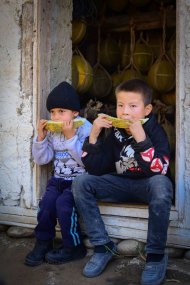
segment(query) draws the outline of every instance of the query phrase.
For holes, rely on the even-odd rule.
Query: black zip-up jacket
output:
[[[159,174],[167,175],[170,156],[170,150],[167,136],[164,130],[157,122],[155,116],[151,113],[148,118],[150,119],[143,125],[146,134],[146,138],[143,142],[138,143],[122,129],[116,128],[111,128],[108,135],[101,134],[96,144],[89,144],[89,138],[86,138],[83,147],[84,154],[82,160],[89,174],[100,175],[111,173],[116,173],[120,175],[124,175],[130,178],[139,178],[148,177]]]

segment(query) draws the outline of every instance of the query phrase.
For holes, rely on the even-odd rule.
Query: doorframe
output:
[[[184,124],[184,120],[183,99],[185,91],[184,80],[185,69],[184,66],[185,55],[184,32],[186,23],[185,22],[185,17],[182,16],[185,10],[185,0],[180,0],[176,2],[176,147],[175,162],[176,160],[175,169],[175,183],[176,187],[175,191],[176,197],[176,209],[178,212],[178,221],[183,224],[183,220],[185,219],[185,211],[187,206],[185,202],[186,198],[185,191],[185,183],[184,179],[185,169],[185,142],[184,138],[185,136],[183,124]],[[190,222],[189,227],[190,229]]]
[[[45,107],[47,95],[50,91],[50,71],[51,49],[51,39],[50,35],[51,29],[51,13],[52,1],[42,0],[34,0],[34,28],[33,51],[33,125],[35,129],[37,125],[40,118],[47,118],[47,112]],[[48,178],[47,167],[45,166],[39,166],[35,164],[33,171],[33,205],[37,206],[43,189],[45,189],[46,183]]]
[[[40,118],[48,118],[49,114],[46,108],[46,99],[51,89],[63,80],[69,80],[71,77],[71,61],[72,57],[71,40],[68,33],[65,42],[61,40],[64,36],[64,29],[68,28],[68,16],[73,13],[68,13],[66,19],[64,19],[64,9],[69,9],[70,12],[72,8],[72,0],[56,0],[56,2],[52,0],[34,0],[34,23],[33,66],[33,125],[35,129]],[[49,165],[41,166],[35,165],[33,169],[33,204],[36,208],[40,198],[46,187],[46,185],[50,172],[51,166]],[[60,68],[56,68],[57,58],[53,58],[52,52],[61,54],[60,59],[58,62]],[[61,36],[55,29],[55,19],[57,19],[57,25],[60,30],[61,24],[64,26]],[[52,40],[51,33],[55,36],[54,41],[57,41],[58,48],[53,49],[55,44]],[[64,59],[63,50],[67,50],[69,49],[66,60]],[[62,72],[63,68],[64,65],[67,71],[66,73]],[[69,18],[70,22],[73,18]]]
[[[182,128],[184,117],[183,119],[184,114],[182,102],[185,87],[183,81],[184,69],[185,47],[183,43],[183,32],[185,28],[185,19],[179,15],[183,15],[185,7],[185,0],[180,0],[176,2],[176,39],[177,45],[176,49],[179,56],[176,56],[176,128],[177,132],[176,143],[176,187],[175,191],[176,203],[172,208],[170,217],[171,221],[171,226],[190,229],[190,222],[185,221],[186,203],[186,197],[184,180],[185,166],[184,164],[185,158],[184,128]],[[47,95],[50,90],[50,72],[51,50],[50,32],[51,28],[51,9],[52,1],[42,0],[43,1],[34,0],[34,16],[35,14],[34,25],[35,34],[34,43],[34,76],[33,83],[34,107],[33,112],[34,116],[33,121],[34,126],[36,126],[38,119],[43,115],[47,115],[43,107]],[[101,212],[104,215],[111,215],[116,216],[123,215],[127,217],[139,218],[139,212],[141,217],[148,218],[147,206],[143,207],[139,210],[139,205],[128,209],[124,205],[124,207],[116,205],[106,204],[100,206]],[[33,178],[33,189],[35,189],[33,197],[34,205],[37,205],[42,189],[45,185],[47,180],[47,169],[43,167],[35,166]]]

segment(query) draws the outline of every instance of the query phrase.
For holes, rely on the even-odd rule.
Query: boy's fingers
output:
[[[105,114],[98,114],[98,118],[105,118],[109,116]]]
[[[39,124],[45,126],[47,122],[48,121],[43,119],[41,120],[40,120]]]
[[[105,122],[110,125],[112,125],[112,121],[110,121],[106,119],[104,119],[104,123]]]
[[[67,127],[72,128],[73,128],[73,121],[72,120],[70,121],[64,121],[63,124],[63,128],[69,128]]]

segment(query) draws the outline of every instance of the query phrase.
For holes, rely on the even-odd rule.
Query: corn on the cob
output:
[[[130,121],[128,120],[121,119],[117,118],[107,115],[105,115],[106,117],[106,119],[112,122],[112,126],[119,128],[127,128],[128,125]],[[146,122],[150,119],[146,118],[143,118],[145,119],[140,119],[141,124],[147,123]],[[97,114],[99,115],[103,115],[105,114]]]
[[[48,122],[47,120],[46,128],[45,126],[46,130],[47,130],[51,132],[61,132],[62,130],[62,128],[63,122],[57,122],[49,120]],[[78,128],[79,127],[85,123],[85,119],[83,118],[81,118],[77,119],[77,118],[73,120],[73,124],[74,128]]]
[[[77,118],[73,120],[74,124],[74,128],[78,128],[85,123],[86,119],[82,118],[77,119]]]

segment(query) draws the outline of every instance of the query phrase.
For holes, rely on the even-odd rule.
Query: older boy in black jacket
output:
[[[117,118],[128,120],[128,126],[124,129],[112,127],[112,123],[108,120],[106,115],[101,115],[94,121],[90,136],[86,140],[83,147],[83,162],[89,174],[77,177],[72,187],[75,200],[78,210],[84,222],[85,228],[91,242],[95,247],[94,254],[83,270],[83,274],[88,277],[94,277],[102,273],[108,263],[116,252],[116,247],[109,237],[99,211],[97,204],[97,200],[107,200],[119,202],[138,202],[147,203],[149,207],[148,232],[146,250],[147,256],[145,268],[142,274],[141,285],[157,285],[161,283],[164,278],[167,266],[167,262],[168,258],[165,250],[170,211],[173,193],[172,184],[170,180],[167,176],[170,154],[169,146],[166,134],[156,120],[152,112],[152,91],[144,81],[138,79],[134,79],[123,83],[116,88],[117,109],[116,107]],[[103,137],[102,129],[109,129],[110,133]],[[143,126],[139,120],[147,117],[149,119]]]

